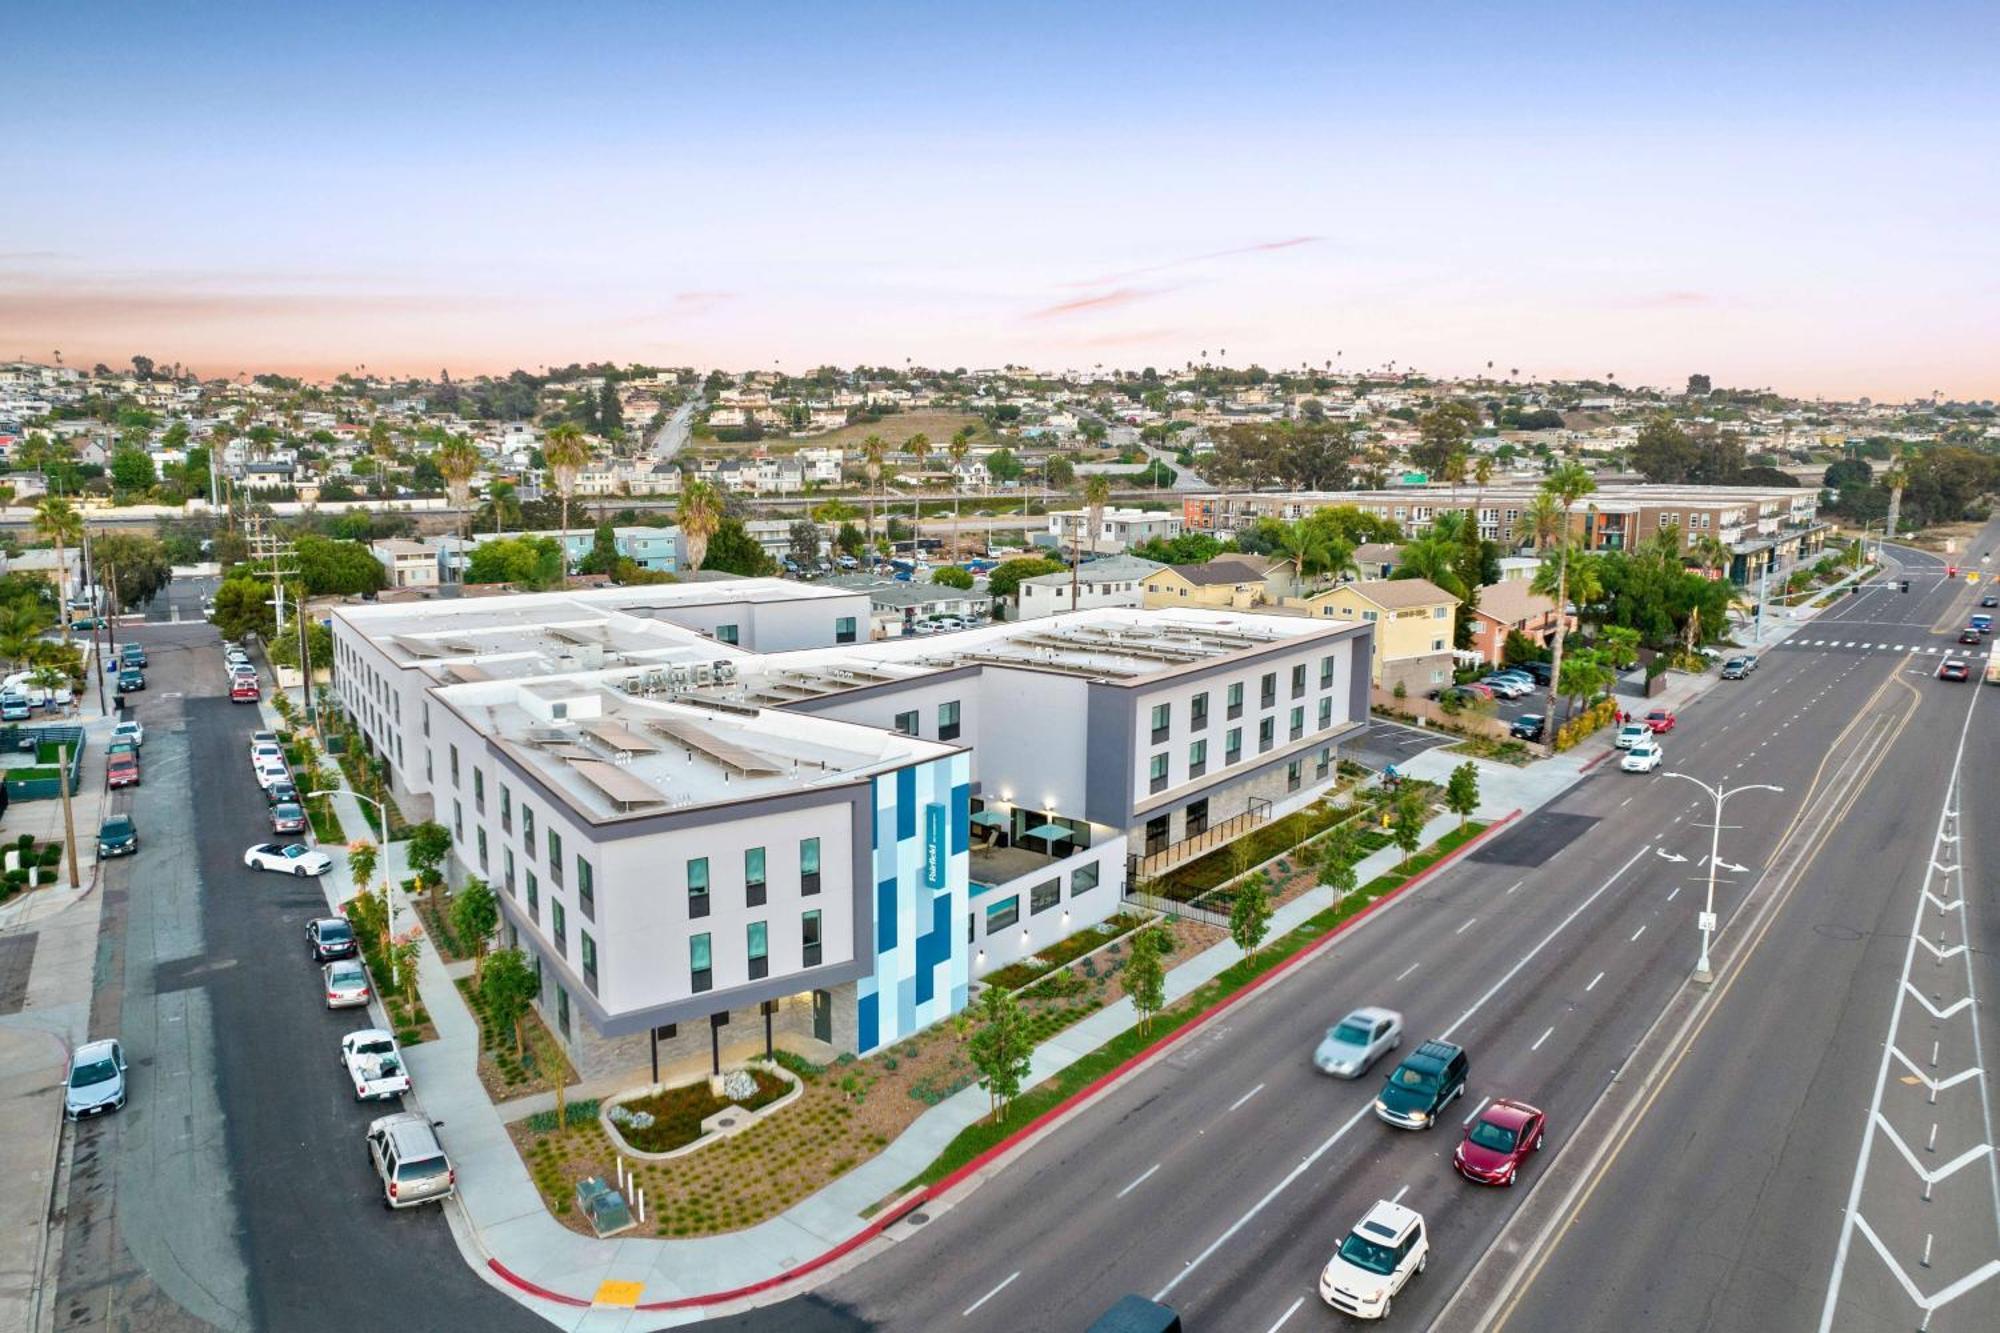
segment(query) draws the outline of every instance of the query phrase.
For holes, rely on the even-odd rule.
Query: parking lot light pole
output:
[[[1700,953],[1694,980],[1703,985],[1710,984],[1714,980],[1710,962],[1710,946],[1716,923],[1714,901],[1719,852],[1719,835],[1724,804],[1729,797],[1751,790],[1761,790],[1782,793],[1783,787],[1769,784],[1749,784],[1725,790],[1681,772],[1670,772],[1664,775],[1693,782],[1711,797],[1714,807],[1711,848],[1707,863],[1707,879],[1705,907],[1698,920],[1701,942]]]

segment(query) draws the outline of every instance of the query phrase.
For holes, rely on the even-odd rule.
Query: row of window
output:
[[[1151,755],[1149,762],[1149,793],[1160,793],[1170,785],[1170,756],[1164,751]],[[1206,738],[1198,738],[1189,743],[1187,780],[1203,777],[1208,768],[1208,742]],[[1224,766],[1241,761],[1244,731],[1239,727],[1225,731]],[[1264,753],[1275,747],[1276,718],[1266,716],[1258,722],[1258,753]],[[1305,733],[1305,710],[1303,706],[1293,706],[1288,715],[1288,742],[1302,739]],[[1327,730],[1333,726],[1333,699],[1323,696],[1318,703],[1317,730]]]
[[[1021,917],[1021,895],[1015,894],[986,905],[985,909],[987,938],[1018,923]],[[1029,915],[1036,915],[1057,907],[1063,899],[1061,877],[1053,877],[1029,888]],[[1100,865],[1094,862],[1077,869],[1070,877],[1069,896],[1073,898],[1096,888],[1100,881]],[[974,927],[976,917],[968,916],[967,942],[975,940]]]
[[[713,988],[714,941],[711,932],[701,932],[689,936],[691,990],[697,994]],[[752,981],[769,976],[769,922],[760,920],[745,924],[746,974]],[[803,967],[817,966],[823,957],[822,913],[817,909],[801,912],[801,945]]]
[[[687,860],[685,879],[690,920],[709,916],[711,905],[710,858],[700,857]],[[767,901],[768,863],[767,848],[761,846],[746,849],[743,856],[746,907],[759,907]],[[821,841],[817,836],[798,840],[799,891],[802,896],[817,895],[821,888]]]
[[[1173,706],[1170,701],[1153,705],[1151,712],[1151,740],[1156,743],[1166,740],[1171,734]],[[1208,723],[1210,712],[1208,691],[1192,696],[1188,710],[1189,730],[1203,730]],[[1243,715],[1246,682],[1232,682],[1225,689],[1226,718],[1233,720]],[[1267,672],[1259,680],[1259,707],[1268,708],[1276,706],[1279,692],[1277,672]],[[1293,664],[1289,674],[1290,698],[1297,699],[1306,695],[1308,685],[1308,663]],[[1336,656],[1330,655],[1321,658],[1318,685],[1322,689],[1332,688],[1336,672]]]
[[[961,733],[961,703],[955,700],[941,703],[937,706],[937,740],[946,741],[957,739]],[[921,736],[919,711],[912,710],[896,714],[893,721],[894,730],[899,733],[914,736]]]

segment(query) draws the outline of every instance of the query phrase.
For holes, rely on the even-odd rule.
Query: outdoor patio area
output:
[[[1031,874],[1055,863],[1062,858],[1024,847],[980,847],[976,845],[970,851],[969,877],[972,883],[983,885],[1000,885]],[[1068,845],[1059,843],[1056,848],[1065,854],[1069,851]]]

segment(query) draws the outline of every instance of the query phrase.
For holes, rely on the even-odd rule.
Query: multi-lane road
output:
[[[1396,1300],[1395,1321],[1409,1326],[1638,1329],[1820,1327],[1822,1300],[1834,1309],[1826,1328],[1917,1326],[1921,1313],[1884,1271],[1869,1235],[1902,1246],[1925,1294],[1975,1269],[1991,1159],[1965,1157],[1983,1132],[1977,1113],[1942,1112],[1935,1170],[1958,1165],[1919,1206],[1920,1181],[1895,1195],[1902,1155],[1879,1126],[1863,1170],[1866,1232],[1843,1213],[1905,963],[1931,969],[1932,950],[1912,945],[1910,926],[1932,853],[1976,871],[1975,797],[1953,778],[1957,742],[1990,743],[1998,704],[1977,710],[1978,690],[1931,678],[1970,597],[1931,560],[1911,553],[1912,593],[1880,587],[1846,599],[1739,682],[1724,682],[1687,709],[1667,741],[1668,767],[1720,785],[1775,784],[1729,802],[1721,835],[1719,976],[1711,989],[1692,984],[1714,807],[1692,784],[1602,767],[1563,796],[1342,937],[1297,971],[1040,1137],[1001,1172],[901,1225],[811,1296],[729,1320],[733,1328],[1077,1328],[1128,1291],[1169,1301],[1193,1327],[1266,1330],[1326,1325],[1313,1282],[1339,1237],[1375,1199],[1397,1199],[1425,1214],[1434,1237],[1430,1267]],[[1448,1037],[1471,1053],[1469,1094],[1434,1132],[1408,1135],[1377,1123],[1368,1106],[1378,1079],[1339,1084],[1314,1072],[1307,1057],[1330,1022],[1362,1003],[1401,1009],[1411,1038]],[[1552,1115],[1547,1149],[1514,1191],[1477,1189],[1455,1178],[1448,1161],[1463,1117],[1498,1095],[1532,1100]],[[1937,1066],[1920,1070],[1970,1106],[1984,1077],[1959,1074],[1982,1064],[1962,981],[1927,993],[1944,1012]],[[1925,1154],[1927,1084],[1894,1062],[1883,1095],[1901,1142]],[[1952,1183],[1970,1199],[1949,1245],[1938,1236],[1926,1271],[1915,1207],[1937,1208]],[[1929,935],[1951,969],[1979,971],[1954,929],[1985,931],[1976,897]],[[1707,1018],[1678,1066],[1656,1084],[1649,1065],[1688,1005]],[[1611,1125],[1593,1107],[1618,1104],[1640,1084],[1665,1088],[1643,1113]],[[1988,1316],[1998,1283],[1936,1313]],[[1904,1030],[1899,1041],[1922,1067],[1930,1042]],[[1901,1024],[1940,1022],[1910,998]],[[1938,875],[1928,889],[1952,904],[1957,883]],[[1845,1269],[1828,1296],[1838,1248],[1850,1231]]]

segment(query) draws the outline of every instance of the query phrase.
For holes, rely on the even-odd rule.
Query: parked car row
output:
[[[1397,1201],[1376,1202],[1343,1239],[1319,1275],[1318,1294],[1331,1307],[1360,1319],[1387,1318],[1395,1295],[1428,1264],[1429,1240],[1423,1215]],[[1512,1186],[1529,1158],[1543,1147],[1546,1114],[1526,1102],[1503,1096],[1486,1103],[1469,1118],[1452,1156],[1453,1169],[1465,1180],[1478,1185]],[[1465,1094],[1470,1062],[1464,1048],[1442,1039],[1422,1042],[1391,1071],[1371,1106],[1378,1119],[1399,1128],[1417,1131],[1433,1129],[1445,1108]],[[1342,1078],[1360,1078],[1380,1058],[1399,1047],[1404,1033],[1402,1015],[1390,1009],[1369,1007],[1355,1010],[1330,1029],[1313,1055],[1316,1068]]]
[[[229,684],[229,696],[232,702],[257,703],[261,698],[261,687],[255,666],[244,649],[239,645],[225,641],[224,652]]]

